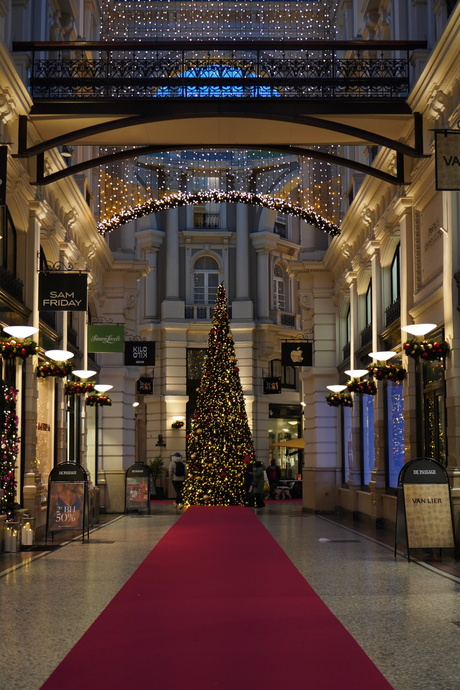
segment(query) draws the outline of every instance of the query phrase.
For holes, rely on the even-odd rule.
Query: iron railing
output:
[[[389,41],[333,41],[327,40],[305,41],[212,41],[195,42],[178,41],[134,42],[17,42],[13,44],[13,52],[31,52],[29,88],[33,99],[143,99],[155,97],[172,99],[207,98],[282,98],[305,99],[328,98],[383,98],[406,97],[410,89],[409,57],[412,50],[426,46],[425,42]]]

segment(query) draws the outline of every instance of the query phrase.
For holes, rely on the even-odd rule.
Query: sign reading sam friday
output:
[[[93,353],[119,353],[124,351],[124,326],[116,325],[88,325],[88,352]]]
[[[65,272],[51,271],[47,273],[43,272],[39,274],[39,311],[87,311],[87,273],[73,273]]]

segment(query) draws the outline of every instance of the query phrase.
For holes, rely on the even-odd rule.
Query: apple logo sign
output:
[[[290,354],[291,360],[295,363],[300,363],[303,359],[303,353],[300,346],[296,349],[291,351]]]

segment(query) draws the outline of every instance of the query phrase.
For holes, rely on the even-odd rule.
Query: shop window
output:
[[[9,272],[11,275],[16,276],[17,235],[15,227],[7,207],[2,207],[2,214],[0,240],[0,259],[2,268]]]
[[[402,386],[388,380],[386,387],[386,427],[387,449],[387,487],[396,489],[398,485],[398,477],[405,460],[404,441],[404,401],[402,393]]]
[[[385,323],[387,327],[396,320],[400,315],[400,246],[398,243],[390,268],[390,303],[385,312]]]
[[[352,430],[352,419],[351,408],[347,407],[342,408],[342,484],[348,484],[350,478],[350,474],[353,464],[353,453]]]
[[[361,438],[362,442],[361,447],[361,479],[363,487],[367,487],[371,479],[371,474],[374,467],[375,461],[374,434],[374,396],[370,395],[361,395]]]
[[[270,377],[281,377],[282,388],[297,389],[296,368],[292,366],[282,366],[281,360],[272,360],[270,363]]]

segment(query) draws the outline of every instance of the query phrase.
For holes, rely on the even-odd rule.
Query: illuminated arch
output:
[[[143,216],[181,206],[208,203],[241,203],[259,206],[275,210],[285,214],[300,218],[322,231],[332,236],[340,235],[339,228],[312,209],[297,205],[283,199],[264,194],[255,194],[238,191],[223,192],[218,190],[208,190],[195,193],[175,193],[166,195],[159,199],[150,199],[139,205],[125,209],[124,211],[102,221],[98,225],[98,232],[104,235],[120,226]]]

